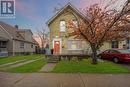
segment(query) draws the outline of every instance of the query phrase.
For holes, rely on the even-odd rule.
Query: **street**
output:
[[[8,73],[0,72],[0,87],[130,87],[130,74],[70,74],[72,73],[68,74],[63,74],[47,73],[28,73],[22,74]]]

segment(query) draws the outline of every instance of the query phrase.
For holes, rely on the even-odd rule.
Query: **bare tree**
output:
[[[88,42],[91,48],[92,52],[92,64],[97,64],[97,50],[102,46],[104,42],[111,40],[115,40],[127,37],[126,33],[124,33],[130,30],[130,29],[124,28],[130,21],[129,22],[130,15],[129,17],[130,11],[130,0],[128,0],[123,4],[125,5],[121,6],[119,10],[113,9],[111,9],[111,5],[112,6],[114,2],[109,4],[106,5],[108,6],[104,6],[104,7],[98,4],[95,4],[91,6],[90,7],[83,10],[83,12],[85,16],[86,17],[82,20],[77,19],[78,23],[78,27],[72,22],[74,21],[69,21],[69,28],[72,29],[72,32],[69,33],[69,36],[75,36],[75,38],[80,38],[86,40],[86,42]],[[115,0],[117,1],[119,0]]]
[[[47,40],[46,36],[47,38],[47,33],[45,29],[43,27],[41,30],[37,30],[37,33],[39,37],[41,42],[41,46],[42,50],[45,48],[46,38]]]
[[[62,6],[59,2],[56,7],[54,7],[53,13],[55,13],[59,11],[61,8]]]

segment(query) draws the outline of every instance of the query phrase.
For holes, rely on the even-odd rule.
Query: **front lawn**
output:
[[[0,58],[0,65],[3,64],[17,61],[22,60],[26,60],[24,59],[28,60],[35,59],[39,57],[39,58],[43,56],[44,55],[35,54],[34,55],[20,56],[13,56],[15,57],[11,56],[13,57]]]
[[[98,62],[98,64],[96,65],[92,65],[90,59],[86,60],[83,60],[79,62],[73,61],[60,61],[56,66],[52,72],[59,73],[79,73],[77,72],[84,73],[130,73],[130,70],[129,70],[126,68],[117,64],[111,63],[113,62],[106,61],[102,62]]]
[[[34,62],[27,64],[24,65],[19,67],[8,69],[7,71],[11,72],[20,73],[27,73],[38,72],[46,63],[47,62],[43,61],[43,59],[39,59],[41,60],[38,60]]]
[[[35,72],[39,71],[46,63],[43,59],[44,59],[44,55],[38,54],[34,54],[34,55],[20,56],[9,57],[5,58],[1,58],[0,61],[0,67],[1,65],[0,69],[1,71],[8,72],[22,73]],[[31,60],[35,60],[37,61],[25,64],[22,65],[14,68],[8,68],[11,66],[15,65],[29,61],[33,61]],[[9,64],[9,65],[3,66],[2,65],[4,64]],[[20,60],[24,60],[25,61],[20,61]],[[41,59],[39,60],[38,60],[35,59]],[[8,63],[13,63],[11,64]]]

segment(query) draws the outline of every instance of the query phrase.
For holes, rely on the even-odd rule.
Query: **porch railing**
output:
[[[8,55],[8,53],[7,48],[0,48],[0,57],[7,57]]]

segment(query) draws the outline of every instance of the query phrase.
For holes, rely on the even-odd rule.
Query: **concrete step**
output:
[[[48,63],[58,63],[58,61],[48,61]]]
[[[59,58],[49,58],[48,61],[59,61]]]

